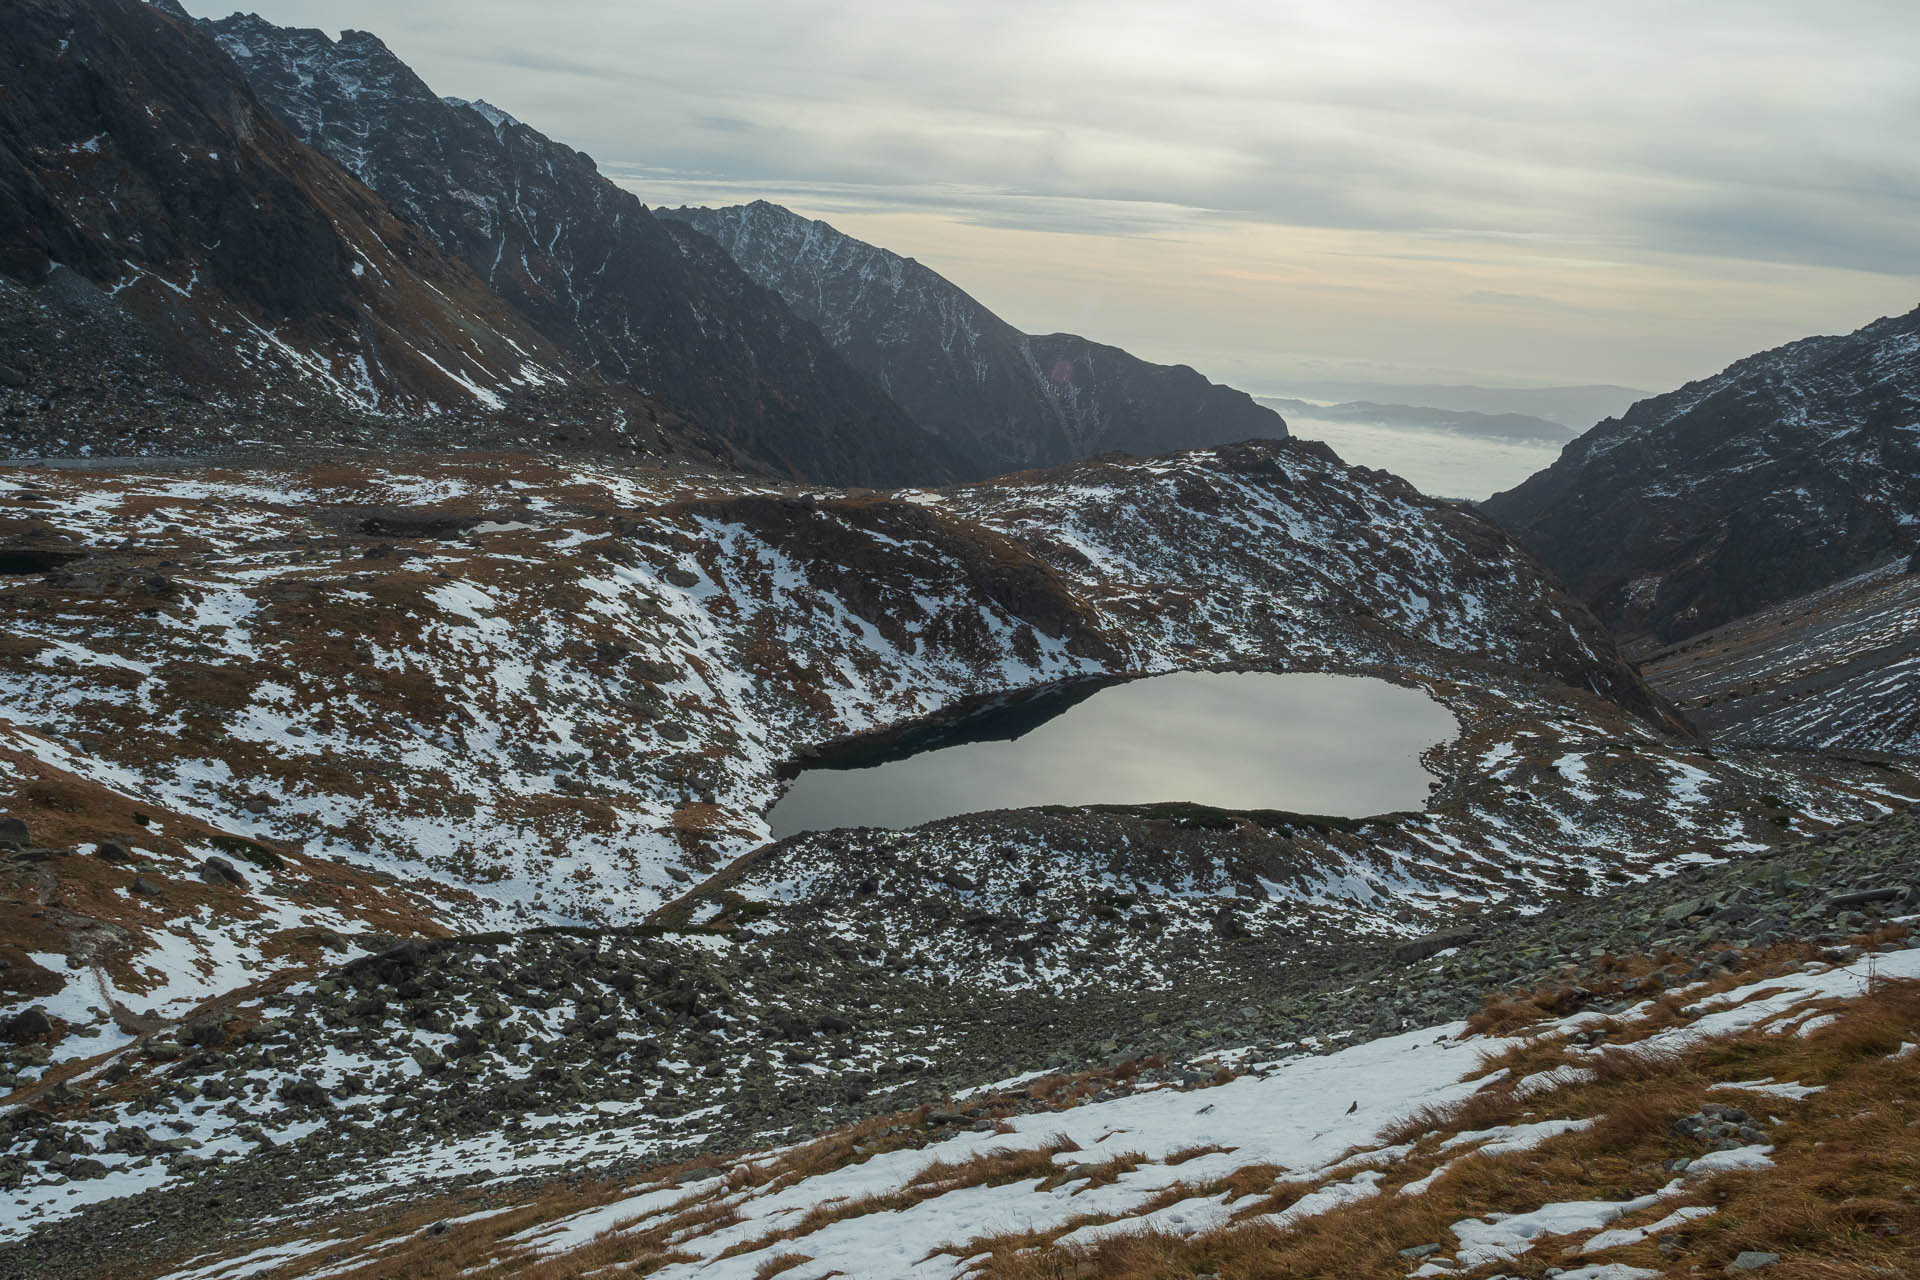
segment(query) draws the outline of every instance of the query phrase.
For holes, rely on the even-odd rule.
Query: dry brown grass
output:
[[[1585,1060],[1599,1078],[1535,1098],[1530,1107],[1488,1089],[1453,1108],[1412,1117],[1383,1138],[1399,1141],[1546,1114],[1595,1116],[1594,1127],[1554,1139],[1532,1151],[1496,1157],[1461,1156],[1419,1197],[1389,1193],[1321,1215],[1284,1232],[1259,1223],[1194,1238],[1149,1234],[1116,1239],[1090,1249],[1049,1248],[1033,1235],[971,1242],[966,1250],[992,1249],[987,1280],[1165,1280],[1212,1273],[1227,1278],[1403,1277],[1410,1268],[1398,1250],[1425,1243],[1453,1244],[1452,1223],[1495,1211],[1522,1212],[1554,1200],[1622,1199],[1652,1191],[1667,1182],[1666,1159],[1699,1155],[1699,1145],[1668,1136],[1672,1121],[1710,1099],[1740,1104],[1741,1094],[1710,1088],[1715,1081],[1758,1076],[1829,1084],[1826,1091],[1800,1102],[1747,1098],[1749,1108],[1781,1118],[1771,1131],[1776,1169],[1724,1175],[1620,1223],[1647,1222],[1684,1203],[1712,1203],[1718,1212],[1666,1234],[1667,1252],[1653,1239],[1602,1256],[1671,1275],[1720,1274],[1742,1250],[1778,1252],[1783,1260],[1767,1274],[1793,1280],[1920,1276],[1920,1055],[1887,1056],[1920,1036],[1920,983],[1890,983],[1845,1005],[1840,1021],[1803,1038],[1756,1031],[1667,1056],[1604,1053]],[[1550,1240],[1491,1270],[1531,1278],[1573,1263],[1561,1255],[1569,1241]],[[1437,1160],[1415,1153],[1389,1185],[1430,1172]]]
[[[1494,1212],[1523,1212],[1553,1200],[1621,1199],[1654,1191],[1668,1182],[1667,1160],[1700,1155],[1699,1142],[1671,1136],[1672,1120],[1714,1099],[1780,1118],[1770,1129],[1777,1169],[1721,1176],[1618,1225],[1649,1221],[1685,1203],[1712,1203],[1718,1212],[1653,1240],[1603,1256],[1670,1274],[1716,1275],[1743,1249],[1779,1251],[1784,1260],[1767,1274],[1793,1280],[1920,1274],[1920,1055],[1889,1057],[1902,1043],[1920,1039],[1920,982],[1887,982],[1840,1007],[1839,1021],[1803,1037],[1760,1032],[1698,1044],[1675,1056],[1605,1051],[1576,1055],[1592,1076],[1522,1099],[1510,1087],[1521,1074],[1575,1061],[1558,1037],[1504,1055],[1520,1070],[1454,1105],[1414,1116],[1381,1135],[1388,1142],[1418,1142],[1414,1152],[1391,1169],[1382,1194],[1282,1229],[1256,1221],[1195,1238],[1149,1234],[1111,1239],[1089,1250],[1058,1247],[1057,1236],[1098,1218],[1088,1214],[1046,1232],[1012,1233],[953,1245],[957,1255],[991,1254],[980,1274],[990,1280],[1174,1280],[1210,1273],[1226,1277],[1403,1277],[1411,1267],[1398,1251],[1422,1243],[1453,1244],[1452,1223]],[[556,1186],[521,1207],[434,1238],[411,1236],[429,1216],[394,1221],[352,1247],[402,1239],[346,1278],[526,1276],[548,1280],[594,1273],[645,1275],[687,1255],[689,1238],[741,1220],[728,1193],[693,1194],[642,1229],[611,1233],[568,1255],[535,1259],[500,1243],[518,1231],[634,1193],[635,1186]],[[957,1188],[1033,1180],[1038,1188],[1114,1180],[1141,1162],[1130,1152],[1063,1169],[1052,1157],[1074,1148],[1063,1140],[1037,1150],[993,1151],[962,1161],[938,1161],[891,1195],[823,1204],[793,1226],[727,1252],[759,1255],[757,1275],[776,1276],[807,1261],[805,1236],[837,1220],[907,1208]],[[875,1119],[757,1163],[736,1164],[728,1188],[781,1187],[877,1153],[927,1142],[926,1108]],[[1138,1208],[1144,1212],[1199,1195],[1224,1197],[1244,1219],[1279,1211],[1312,1189],[1272,1166],[1246,1166],[1224,1177],[1171,1187]],[[1558,1117],[1593,1117],[1596,1124],[1526,1151],[1491,1157],[1436,1149],[1445,1134]],[[1716,1082],[1769,1076],[1829,1086],[1801,1103],[1714,1089]],[[1561,1253],[1573,1241],[1549,1239],[1497,1271],[1532,1278],[1570,1262]],[[1104,1080],[1090,1073],[1037,1083],[1026,1090],[1052,1105],[1069,1105]],[[984,1120],[1003,1118],[1022,1098],[976,1099]],[[1421,1196],[1398,1195],[1398,1186],[1440,1170]],[[1652,1009],[1652,1027],[1683,1016],[1672,1002]],[[1643,1038],[1646,1026],[1620,1027],[1621,1039]],[[327,1224],[307,1224],[303,1236],[327,1232]],[[291,1273],[321,1268],[318,1258]]]

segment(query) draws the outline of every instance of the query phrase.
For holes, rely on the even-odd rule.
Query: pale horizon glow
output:
[[[1909,143],[1920,109],[1920,9],[1883,0],[1702,0],[1684,7],[1636,0],[1579,9],[1502,0],[1126,3],[662,1],[639,7],[589,0],[256,0],[261,15],[280,24],[373,30],[440,94],[484,99],[585,152],[648,204],[778,202],[932,266],[1023,330],[1070,330],[1264,393],[1313,378],[1506,384],[1616,383],[1659,391],[1807,333],[1845,331],[1920,303],[1920,174]],[[224,6],[189,0],[196,15],[221,16]]]

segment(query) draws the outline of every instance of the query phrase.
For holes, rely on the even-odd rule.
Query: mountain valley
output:
[[[1755,1272],[1785,1280],[1908,1274],[1920,1258],[1920,573],[1920,311],[1756,355],[1681,389],[1406,387],[1407,399],[1266,400],[1075,334],[1024,334],[927,266],[773,203],[653,210],[577,150],[479,99],[440,97],[375,35],[193,16],[171,0],[17,0],[0,42],[0,984],[0,1280],[449,1280],[457,1276],[1025,1280],[1345,1276],[1632,1280]],[[1122,688],[1273,678],[1357,681],[1429,710],[1416,759],[1387,761],[1350,703],[1322,720],[1245,698],[1244,717],[1298,717],[1353,786],[1302,785],[1299,810],[1202,799],[1171,769],[1114,803],[992,801],[915,825],[780,824],[774,809],[811,770],[936,757],[943,742],[1021,740]],[[1288,428],[1285,412],[1562,450],[1553,465],[1482,503],[1437,496]],[[1168,751],[1197,735],[1236,751],[1226,719],[1194,703],[1127,730]],[[1406,807],[1369,804],[1392,767]],[[1552,414],[1615,413],[1581,435]],[[1059,750],[1120,756],[1098,733]]]

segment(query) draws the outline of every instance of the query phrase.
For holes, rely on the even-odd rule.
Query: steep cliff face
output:
[[[415,415],[501,407],[516,397],[567,384],[576,376],[571,363],[466,270],[339,167],[302,144],[261,104],[231,61],[189,21],[134,0],[20,0],[0,26],[0,56],[9,70],[0,94],[0,271],[10,278],[5,314],[59,324],[63,315],[125,334],[99,345],[139,351],[146,365],[120,372],[178,392],[260,408],[302,407]],[[50,353],[48,367],[10,364],[4,378],[10,419],[46,409],[72,380]],[[10,433],[15,442],[38,435],[24,420]]]
[[[1920,309],[1902,317],[1882,319],[1848,336],[1810,338],[1740,361],[1720,374],[1637,404],[1571,443],[1551,468],[1487,502],[1486,510],[1511,528],[1619,633],[1673,642],[1912,553],[1920,536]]]
[[[918,263],[761,200],[739,208],[662,210],[720,243],[755,280],[777,291],[801,315],[813,322],[851,363],[873,376],[921,425],[964,448],[986,455],[1000,469],[1055,464],[1111,450],[1148,454],[1287,434],[1284,420],[1243,393],[1212,383],[1189,367],[1153,365],[1122,350],[1070,334],[1028,335],[1020,332],[945,278]]]
[[[336,41],[317,30],[281,29],[250,14],[204,24],[286,125],[383,196],[551,340],[606,377],[639,387],[720,434],[744,460],[796,477],[841,483],[939,483],[979,469],[925,432],[771,292],[757,285],[714,247],[683,246],[638,199],[600,175],[591,159],[484,103],[440,98],[373,34],[348,30]]]

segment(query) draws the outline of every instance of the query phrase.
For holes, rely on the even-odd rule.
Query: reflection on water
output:
[[[1055,804],[1146,804],[1177,800],[1219,807],[1355,816],[1423,807],[1431,777],[1418,762],[1419,752],[1458,733],[1453,715],[1422,692],[1371,679],[1313,674],[1180,673],[1096,688],[1089,696],[1088,686],[965,721],[919,743],[897,744],[862,758],[802,772],[768,817],[775,837],[838,827],[906,827],[967,812]]]

